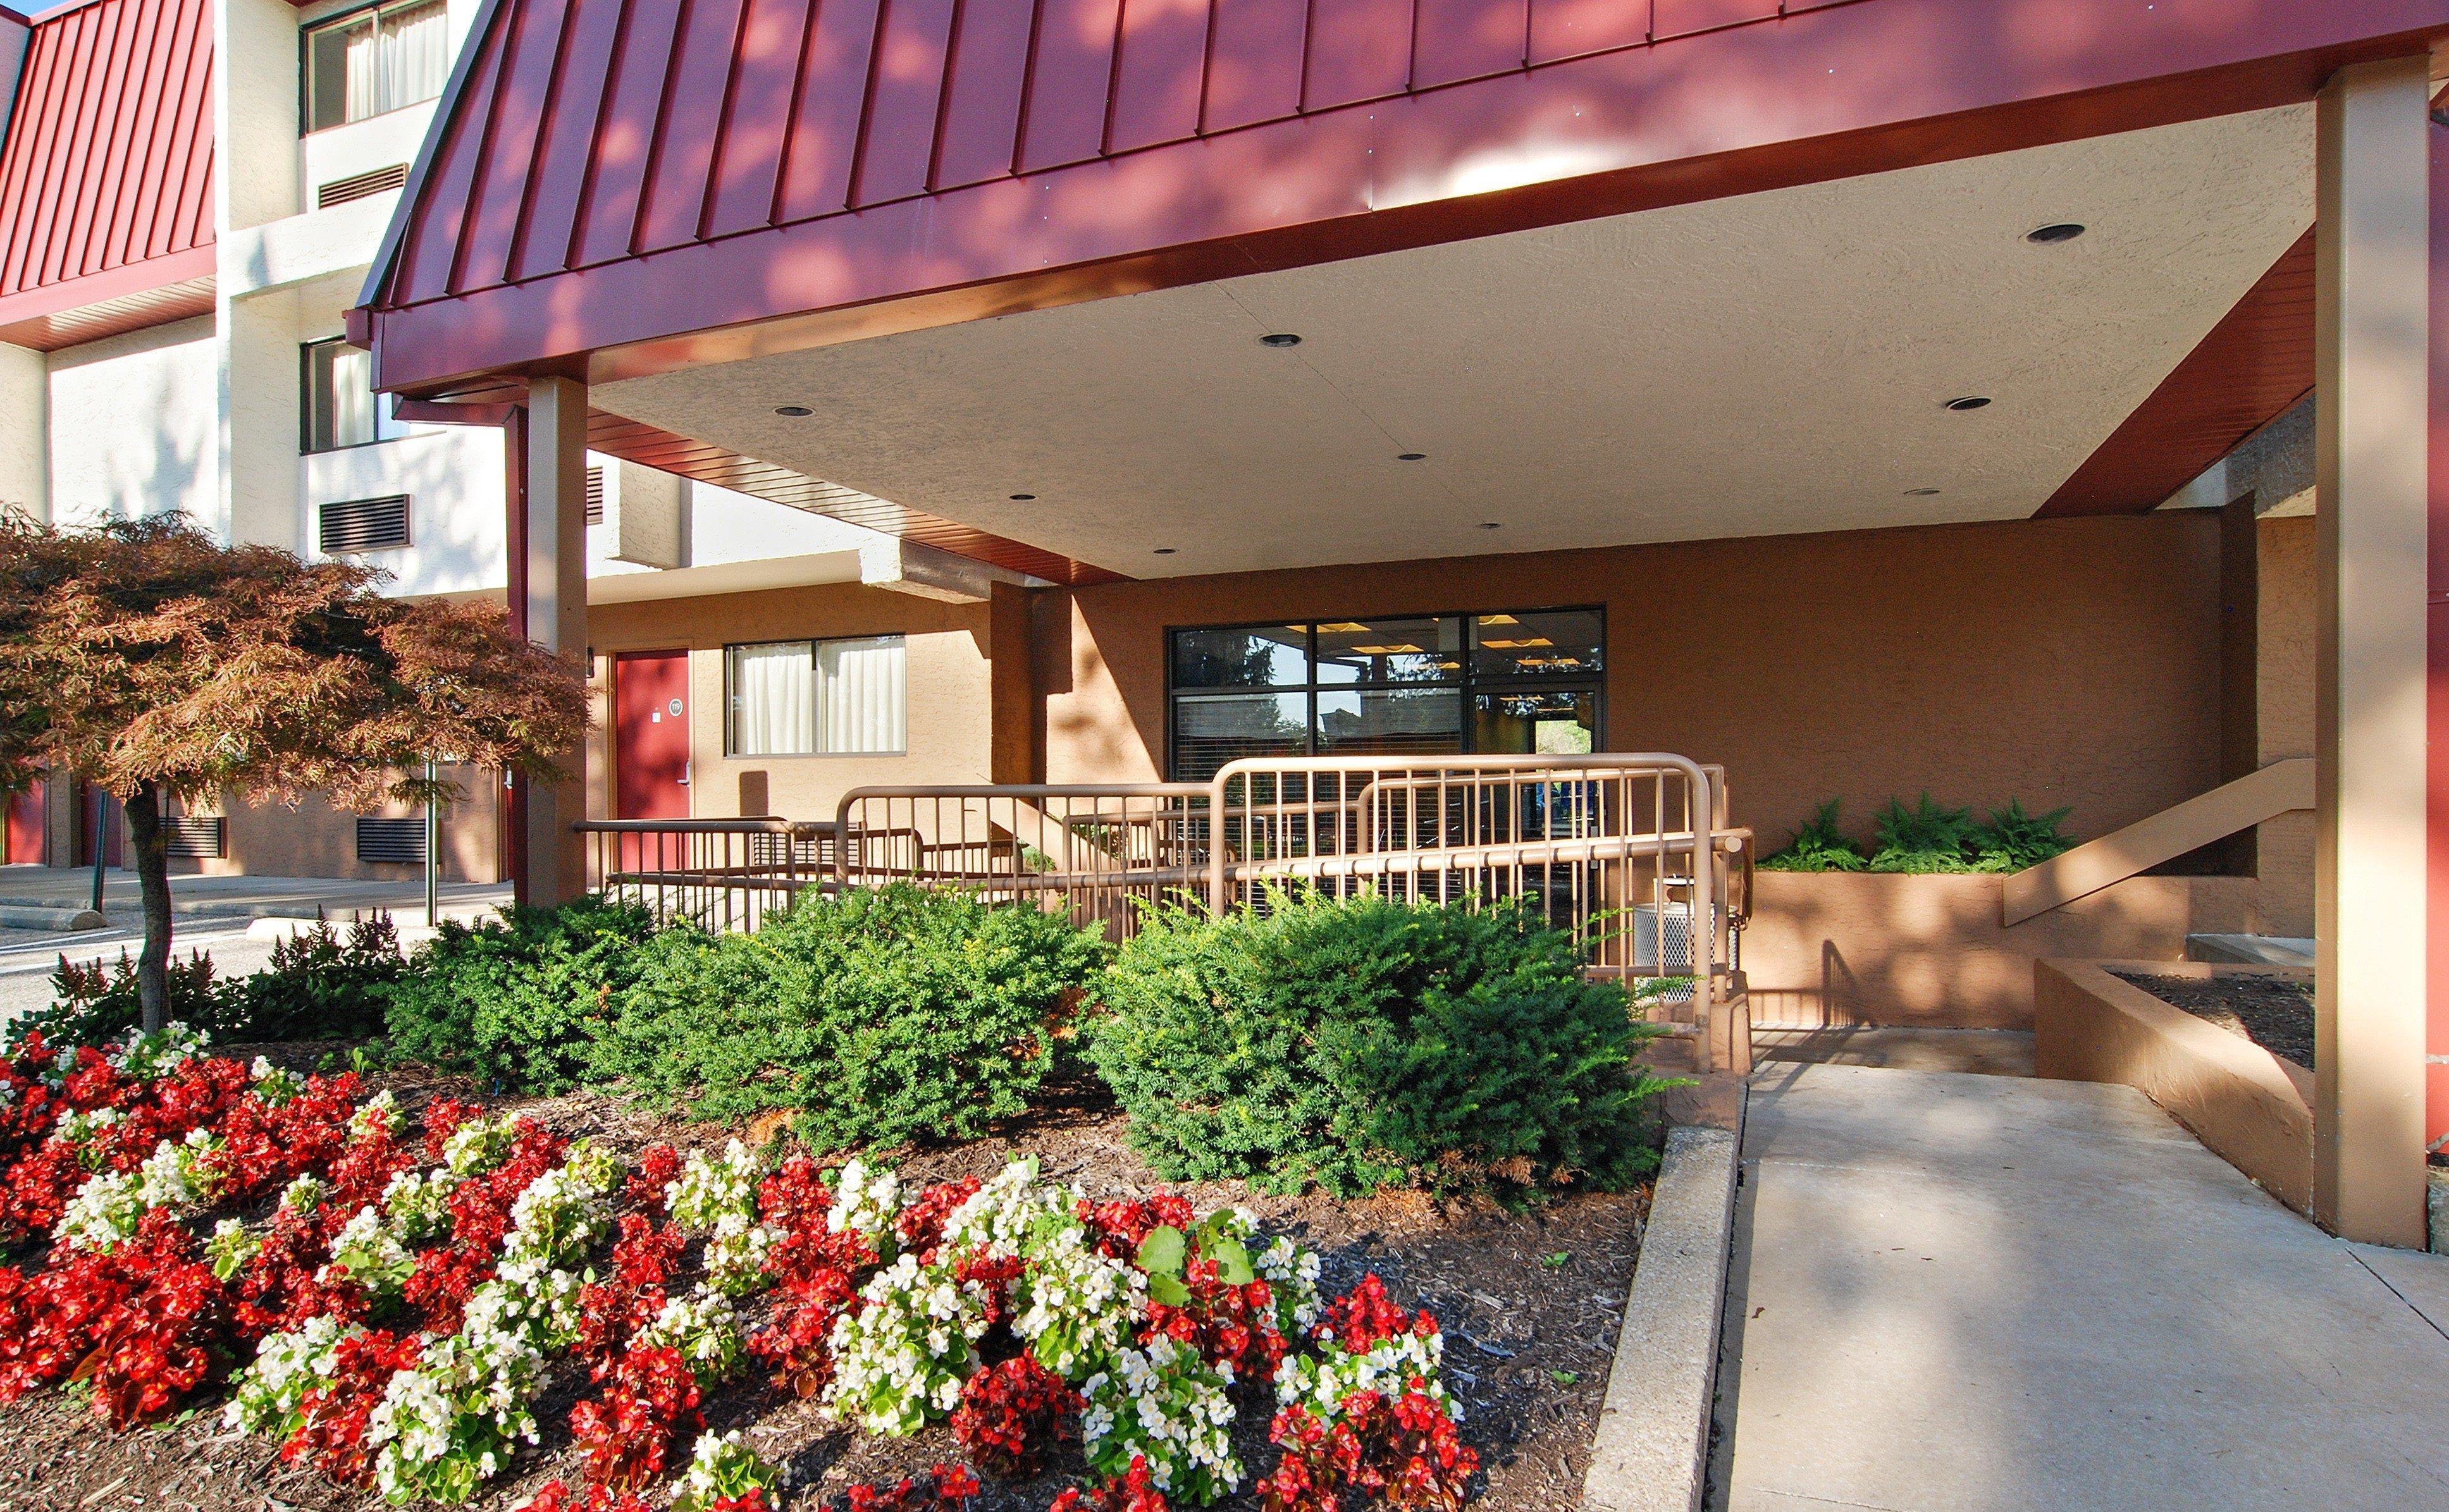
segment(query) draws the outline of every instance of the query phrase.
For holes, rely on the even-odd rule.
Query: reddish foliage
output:
[[[525,1504],[522,1512],[651,1512],[646,1503],[632,1492],[616,1492],[601,1484],[588,1487],[584,1493],[574,1492],[561,1480],[546,1482]]]
[[[1183,1280],[1191,1296],[1188,1305],[1178,1308],[1151,1301],[1142,1338],[1163,1334],[1196,1349],[1210,1364],[1231,1366],[1237,1376],[1271,1377],[1290,1347],[1277,1328],[1271,1289],[1263,1279],[1237,1286],[1221,1281],[1217,1263],[1200,1258],[1186,1264]]]
[[[899,1215],[895,1228],[904,1249],[918,1255],[922,1263],[933,1263],[934,1253],[942,1242],[944,1225],[952,1213],[979,1190],[982,1182],[975,1177],[930,1185]]]
[[[325,1201],[326,1210],[340,1215],[341,1222],[364,1207],[376,1204],[394,1178],[417,1162],[418,1153],[415,1143],[403,1140],[386,1125],[377,1124],[349,1139],[331,1166],[326,1177],[332,1189]]]
[[[195,1240],[164,1213],[147,1214],[135,1237],[106,1251],[75,1250],[30,1281],[12,1279],[0,1288],[0,1404],[14,1400],[26,1391],[70,1375],[94,1383],[96,1408],[118,1428],[159,1416],[217,1375],[230,1358],[227,1300],[209,1270],[197,1262]]]
[[[1338,1342],[1349,1354],[1364,1354],[1380,1343],[1407,1332],[1428,1339],[1439,1330],[1434,1318],[1426,1310],[1414,1316],[1393,1303],[1376,1273],[1370,1273],[1349,1292],[1329,1302],[1312,1334],[1319,1340]]]
[[[665,1188],[679,1177],[683,1161],[674,1147],[665,1142],[645,1147],[639,1154],[637,1170],[625,1182],[624,1197],[629,1204],[656,1215],[666,1213]]]
[[[301,1094],[277,1106],[251,1093],[238,1101],[222,1119],[216,1131],[224,1142],[206,1166],[221,1179],[220,1196],[223,1201],[244,1201],[285,1186],[298,1176],[329,1168],[349,1142],[348,1124],[358,1087],[354,1073],[332,1079],[310,1077]]]
[[[963,1258],[955,1269],[957,1280],[981,1284],[987,1294],[984,1324],[991,1329],[1009,1323],[1012,1313],[1011,1289],[1023,1271],[1023,1263],[1017,1255],[995,1257],[977,1253]]]
[[[254,1342],[268,1333],[297,1329],[315,1316],[331,1314],[346,1324],[363,1319],[369,1301],[361,1289],[342,1277],[323,1274],[328,1255],[327,1242],[319,1215],[285,1208],[277,1213],[258,1250],[233,1281],[234,1319],[241,1338]]]
[[[804,1399],[818,1395],[832,1381],[834,1366],[828,1340],[836,1319],[857,1296],[848,1277],[837,1269],[790,1284],[781,1292],[770,1325],[752,1333],[745,1345],[750,1353],[774,1371],[774,1384]]]
[[[825,1226],[833,1196],[815,1162],[804,1156],[793,1155],[761,1183],[759,1196],[760,1220],[780,1234],[769,1254],[764,1271],[785,1287],[813,1280],[827,1271],[842,1273],[858,1283],[882,1263],[861,1235],[854,1232],[832,1233]]]
[[[400,1337],[380,1330],[344,1338],[336,1349],[332,1384],[308,1390],[301,1403],[303,1426],[280,1449],[283,1460],[310,1460],[328,1476],[344,1485],[364,1485],[371,1481],[372,1460],[363,1441],[367,1419],[382,1400],[393,1374],[415,1366],[422,1351],[416,1336]]]
[[[1270,1428],[1270,1439],[1283,1449],[1278,1467],[1256,1487],[1265,1512],[1341,1512],[1375,1498],[1407,1512],[1458,1512],[1478,1462],[1475,1452],[1462,1445],[1443,1406],[1425,1394],[1417,1379],[1398,1401],[1372,1391],[1356,1392],[1343,1402],[1341,1418],[1330,1426],[1298,1405],[1280,1410]]]
[[[1077,1392],[1025,1353],[974,1375],[963,1385],[959,1404],[951,1416],[952,1431],[978,1466],[991,1474],[1014,1479],[1037,1473],[1059,1445],[1076,1437],[1076,1419],[1082,1405]]]
[[[569,1416],[574,1440],[585,1454],[590,1483],[625,1491],[637,1489],[663,1472],[679,1434],[703,1427],[699,1389],[694,1374],[677,1350],[662,1348],[627,1350],[614,1369],[612,1382],[600,1399],[578,1403]]]
[[[1051,1504],[1049,1512],[1167,1512],[1167,1504],[1161,1491],[1154,1484],[1145,1457],[1135,1455],[1126,1476],[1108,1480],[1089,1489],[1068,1488]]]
[[[1109,1258],[1136,1262],[1138,1251],[1150,1230],[1167,1225],[1186,1232],[1194,1225],[1196,1214],[1186,1198],[1161,1192],[1148,1199],[1092,1203],[1083,1198],[1075,1205],[1075,1215],[1093,1231],[1099,1250]]]
[[[425,1160],[430,1164],[443,1163],[445,1148],[450,1138],[464,1123],[481,1115],[480,1108],[446,1097],[435,1100],[427,1105],[421,1119]]]
[[[589,1362],[594,1378],[602,1380],[633,1334],[655,1317],[666,1301],[664,1286],[685,1245],[685,1237],[670,1225],[657,1226],[642,1213],[629,1213],[620,1218],[621,1236],[611,1251],[611,1272],[607,1280],[588,1284],[582,1295],[582,1320],[578,1353]]]
[[[826,1502],[827,1512],[957,1512],[981,1492],[980,1482],[964,1467],[956,1464],[935,1464],[919,1477],[907,1478],[891,1485],[855,1483]],[[755,1512],[742,1498],[736,1512]]]
[[[439,1335],[458,1330],[471,1291],[492,1276],[515,1200],[532,1182],[560,1162],[567,1151],[567,1140],[528,1120],[521,1120],[508,1158],[492,1171],[461,1182],[451,1195],[452,1238],[447,1245],[421,1253],[403,1289],[403,1302],[416,1317],[421,1330]],[[429,1147],[434,1146],[433,1119],[429,1118]]]

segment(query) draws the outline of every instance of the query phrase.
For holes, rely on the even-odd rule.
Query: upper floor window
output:
[[[395,419],[371,385],[371,354],[337,338],[306,344],[302,355],[303,451],[313,454],[407,435],[407,427]]]
[[[312,132],[370,118],[438,97],[446,80],[450,61],[446,0],[398,0],[348,13],[306,29],[304,37],[304,131]]]

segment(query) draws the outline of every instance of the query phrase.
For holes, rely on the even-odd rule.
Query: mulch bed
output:
[[[1648,1193],[1572,1195],[1526,1214],[1481,1202],[1442,1206],[1407,1193],[1352,1202],[1253,1194],[1240,1183],[1173,1185],[1201,1210],[1238,1203],[1251,1208],[1267,1233],[1288,1234],[1321,1255],[1321,1292],[1336,1295],[1374,1270],[1399,1305],[1432,1310],[1446,1333],[1446,1386],[1463,1406],[1462,1436],[1482,1460],[1470,1506],[1490,1512],[1533,1512],[1577,1503],[1647,1210]],[[0,1412],[0,1512],[370,1512],[387,1503],[279,1461],[273,1443],[222,1428],[219,1399],[168,1425],[113,1435],[74,1394],[50,1388]],[[894,1479],[963,1455],[942,1424],[906,1440],[877,1439],[832,1421],[753,1372],[711,1394],[704,1407],[709,1430],[744,1429],[752,1448],[784,1470],[788,1508],[813,1508],[852,1481]],[[896,1162],[908,1182],[993,1175],[1012,1154],[1037,1154],[1046,1178],[1079,1185],[1094,1199],[1145,1196],[1162,1184],[1126,1143],[1123,1115],[1088,1098],[1057,1099],[985,1141],[912,1153]],[[627,1151],[659,1139],[687,1149],[719,1143],[736,1131],[666,1119],[612,1095],[584,1091],[558,1099],[497,1099],[564,1134],[594,1133]],[[511,1507],[556,1474],[579,1481],[565,1420],[587,1381],[567,1368],[535,1408],[543,1438],[473,1503],[480,1508]],[[1263,1381],[1238,1385],[1236,1447],[1245,1468],[1244,1490],[1220,1506],[1254,1508],[1247,1487],[1276,1462],[1265,1437],[1273,1395]],[[1034,1482],[988,1483],[975,1512],[1038,1512],[1083,1471],[1076,1445]],[[412,1113],[434,1096],[476,1100],[467,1081],[397,1069],[367,1078],[369,1090],[390,1087]],[[220,1046],[241,1061],[260,1052],[296,1069],[312,1070],[330,1045]]]
[[[2310,978],[2277,974],[2237,974],[2201,978],[2120,972],[2112,974],[2168,1003],[2253,1043],[2277,1056],[2310,1071],[2315,1065],[2314,992]]]

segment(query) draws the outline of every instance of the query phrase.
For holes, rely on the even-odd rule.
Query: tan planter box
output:
[[[2060,957],[2182,961],[2189,932],[2247,932],[2256,882],[2248,877],[2143,876],[2130,879],[2010,928],[2003,924],[2003,876],[1760,872],[1756,876],[1752,923],[1743,937],[1743,965],[1749,978],[1755,1025],[1808,1027],[1853,1024],[2021,1029],[2034,1028],[2034,961]]]
[[[2144,1092],[2213,1150],[2292,1209],[2309,1212],[2312,1182],[2312,1073],[2116,977],[2112,970],[2205,978],[2237,975],[2306,975],[2258,967],[2133,960],[2090,961],[2046,960],[2034,964],[2036,1075],[2048,1078],[2130,1084]]]

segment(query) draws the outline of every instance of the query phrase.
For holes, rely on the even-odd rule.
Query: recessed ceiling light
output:
[[[1009,495],[1009,499],[1013,502],[1028,502],[1032,501],[1037,497],[1032,493],[1019,492]]]
[[[1169,547],[1153,548],[1153,555],[1166,556],[1176,554],[1177,548]]]
[[[1426,453],[1412,451],[1398,454],[1397,460],[1408,462],[1415,462],[1426,459]]]
[[[1951,411],[1963,412],[1975,411],[1987,407],[1993,402],[1986,396],[1970,395],[1952,399],[1946,402],[1944,407]]]
[[[1918,488],[1904,490],[1905,497],[1927,497],[1938,495],[1941,490],[1935,488]]]
[[[2055,222],[2041,226],[2027,234],[2026,239],[2033,243],[2046,245],[2057,244],[2073,240],[2084,235],[2088,229],[2084,224],[2073,222]]]
[[[1500,523],[1496,522],[1482,522],[1476,527],[1483,530],[1494,530],[1501,527]]]
[[[788,405],[776,408],[774,411],[777,415],[795,418],[810,416],[813,412],[811,408],[796,405]]]
[[[1300,345],[1302,339],[1300,335],[1289,333],[1274,333],[1262,335],[1258,339],[1262,345],[1272,348],[1290,348]]]

